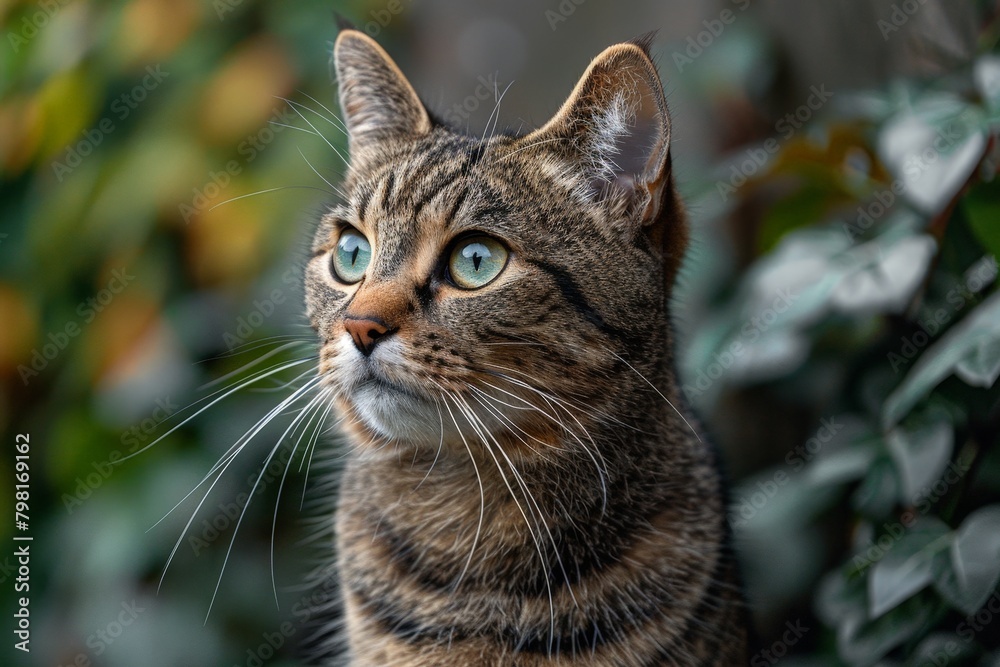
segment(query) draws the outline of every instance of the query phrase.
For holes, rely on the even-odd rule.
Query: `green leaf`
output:
[[[909,599],[890,612],[874,620],[870,620],[863,614],[850,614],[840,620],[837,631],[837,648],[839,656],[851,665],[864,666],[873,665],[894,648],[918,636],[932,625],[940,615],[940,609],[934,608],[933,597],[926,595],[918,595]]]
[[[937,251],[935,239],[923,234],[893,238],[893,234],[885,234],[843,255],[850,258],[853,265],[843,278],[832,295],[831,304],[841,312],[862,314],[883,312],[900,313],[904,312],[914,292],[923,279],[929,266]]]
[[[757,242],[759,254],[766,254],[775,248],[782,237],[789,231],[803,226],[810,225],[823,218],[829,207],[829,203],[836,191],[822,182],[811,182],[789,196],[782,198],[770,207],[762,222]]]
[[[938,553],[935,558],[934,567],[935,571],[934,588],[951,606],[965,614],[974,614],[980,607],[976,600],[971,600],[966,597],[964,592],[958,583],[952,563],[951,549],[947,552]]]
[[[865,580],[862,576],[849,577],[842,569],[837,569],[826,574],[819,585],[815,604],[817,616],[828,626],[836,626],[847,616],[855,614],[864,615],[866,608]]]
[[[879,153],[884,163],[903,186],[903,196],[928,215],[935,215],[944,210],[965,184],[982,159],[987,145],[986,135],[983,129],[983,113],[981,109],[970,105],[958,96],[949,92],[923,96],[913,108],[907,108],[888,120],[882,129],[879,139]]]
[[[988,350],[1000,336],[1000,291],[992,295],[961,321],[948,330],[939,340],[922,354],[902,382],[886,400],[882,415],[883,426],[887,429],[892,427],[945,378],[952,374],[963,360],[972,359],[987,354]],[[984,375],[977,378],[973,373],[963,379],[974,386],[990,387],[995,379]],[[973,371],[977,366],[974,361],[969,361],[970,366]],[[968,381],[978,379],[977,383]]]
[[[1000,56],[993,54],[985,54],[976,61],[973,73],[976,86],[989,108],[995,111],[1000,109]]]
[[[852,505],[860,512],[871,517],[883,517],[888,516],[896,505],[899,497],[900,483],[893,465],[887,458],[879,458],[874,461],[863,481],[852,497]]]
[[[952,537],[949,527],[937,519],[930,518],[921,521],[911,530],[906,532],[874,566],[868,575],[868,594],[869,616],[872,620],[881,616],[921,590],[933,581],[935,572],[933,566],[935,555],[950,548]]]
[[[921,642],[908,660],[907,665],[914,667],[944,667],[948,665],[967,664],[967,659],[975,654],[977,648],[965,638],[953,633],[936,632],[930,635]]]
[[[831,453],[821,455],[805,472],[805,479],[810,485],[819,486],[825,486],[849,482],[863,476],[870,466],[876,456],[875,446],[871,442],[845,446]]]
[[[976,511],[967,518],[956,532],[951,551],[952,561],[959,593],[964,604],[963,610],[972,613],[980,608],[987,600],[1000,581],[1000,505],[992,505]]]
[[[938,421],[914,430],[895,428],[886,436],[886,443],[900,477],[904,502],[914,504],[922,491],[935,482],[947,466],[953,452],[953,427],[948,421]]]
[[[1000,375],[1000,338],[987,342],[976,349],[971,356],[965,358],[956,365],[955,374],[968,384],[972,386],[990,387]]]
[[[964,210],[966,219],[976,238],[982,245],[989,255],[1000,258],[1000,200],[1000,179],[996,179],[992,182],[976,185],[963,200],[961,205]]]

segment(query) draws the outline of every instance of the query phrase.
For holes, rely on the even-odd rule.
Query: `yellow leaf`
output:
[[[99,133],[99,129],[91,127],[95,122],[98,87],[82,69],[76,68],[52,76],[40,91],[38,98],[42,111],[44,126],[44,135],[41,152],[43,159],[51,157],[60,159],[65,151],[79,144],[88,144],[85,148],[89,152],[95,142],[83,136],[86,129]]]
[[[288,97],[298,80],[288,55],[281,44],[273,38],[260,36],[246,40],[209,83],[202,100],[201,127],[210,143],[235,145],[262,131],[271,131],[265,124],[278,111],[284,110],[287,105],[275,96]]]
[[[138,0],[128,4],[123,14],[118,40],[122,60],[134,66],[161,62],[173,53],[183,42],[187,40],[202,18],[202,7],[193,0]]]
[[[4,322],[0,329],[0,377],[15,373],[15,368],[18,364],[30,362],[31,351],[38,327],[36,315],[22,297],[20,293],[8,284],[0,284],[0,322]]]

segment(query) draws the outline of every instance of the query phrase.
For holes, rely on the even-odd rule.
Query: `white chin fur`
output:
[[[436,408],[430,400],[425,401],[392,389],[371,385],[365,385],[353,391],[350,398],[360,417],[368,427],[387,438],[412,441],[432,441],[435,447],[441,438],[441,419]]]
[[[445,442],[458,445],[480,439],[477,435],[484,432],[495,433],[508,428],[508,422],[499,419],[475,400],[438,397],[437,401],[429,394],[400,386],[393,382],[380,382],[374,379],[384,374],[369,369],[364,358],[346,335],[339,342],[339,357],[346,361],[340,369],[346,396],[366,426],[385,438],[436,448]],[[372,361],[378,366],[397,368],[406,365],[398,342],[389,340],[375,348]],[[472,425],[455,400],[460,400],[476,413],[476,426]],[[502,410],[501,404],[494,404],[492,410]]]
[[[431,397],[425,399],[373,382],[366,382],[363,376],[369,373],[365,368],[367,362],[354,346],[349,335],[345,334],[338,342],[340,359],[346,360],[339,372],[346,381],[347,396],[365,425],[384,437],[396,440],[432,441],[436,447],[441,437],[441,418]],[[401,363],[395,341],[385,341],[374,351],[374,355],[381,363],[389,365]]]

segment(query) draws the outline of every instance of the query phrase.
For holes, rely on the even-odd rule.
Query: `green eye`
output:
[[[335,277],[342,282],[349,284],[357,282],[362,278],[371,258],[371,248],[367,239],[359,232],[352,228],[345,228],[342,232],[332,256],[332,266]]]
[[[467,289],[475,289],[485,286],[497,277],[506,266],[508,251],[499,241],[487,236],[473,236],[462,240],[456,245],[449,259],[448,268],[451,279],[457,286]]]

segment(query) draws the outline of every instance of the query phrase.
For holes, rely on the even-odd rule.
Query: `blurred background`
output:
[[[329,119],[336,99],[328,65],[338,12],[386,46],[432,109],[457,126],[479,134],[506,86],[499,121],[514,129],[537,127],[556,110],[592,57],[609,44],[658,30],[654,48],[672,109],[674,162],[696,236],[675,300],[684,393],[723,452],[734,485],[730,515],[760,638],[752,665],[1000,665],[1000,298],[997,287],[1000,223],[997,134],[1000,127],[1000,3],[965,0],[695,0],[615,2],[608,0],[332,0],[283,3],[246,0],[0,1],[0,429],[2,436],[0,520],[1,665],[297,665],[309,632],[310,604],[330,597],[305,585],[332,501],[322,479],[337,447],[320,412],[294,423],[296,403],[287,402],[311,355],[298,276],[313,224],[343,170],[344,138]],[[30,655],[14,650],[19,576],[14,535],[30,537]],[[29,435],[31,488],[26,530],[14,523],[17,434]],[[279,419],[261,431],[255,424],[272,410]],[[233,443],[247,444],[238,457],[224,458]]]

